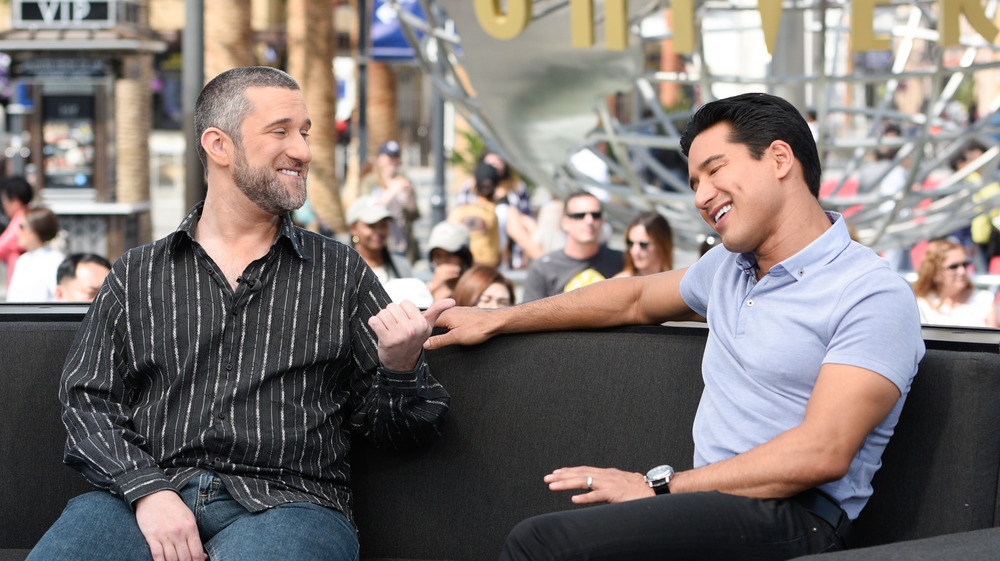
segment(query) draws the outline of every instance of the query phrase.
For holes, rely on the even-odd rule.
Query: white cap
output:
[[[429,236],[428,245],[429,251],[439,248],[452,253],[457,253],[464,247],[469,247],[470,243],[470,232],[463,224],[442,221],[435,225]]]
[[[385,204],[375,197],[363,197],[356,200],[348,209],[346,215],[346,220],[348,225],[353,224],[360,220],[366,224],[374,224],[386,218],[392,218]]]

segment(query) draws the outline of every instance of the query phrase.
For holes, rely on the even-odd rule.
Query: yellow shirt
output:
[[[462,205],[454,209],[449,217],[448,221],[462,224],[467,227],[470,233],[470,249],[475,263],[493,266],[498,266],[500,262],[499,226],[494,204],[478,197],[475,203]]]

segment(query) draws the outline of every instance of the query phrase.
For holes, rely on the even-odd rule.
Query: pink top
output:
[[[24,217],[24,209],[22,208],[14,213],[7,228],[0,235],[0,259],[7,263],[7,283],[9,283],[14,270],[15,263],[19,256],[27,250],[18,244],[18,232]]]

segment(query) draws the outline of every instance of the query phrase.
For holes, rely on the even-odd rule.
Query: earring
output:
[[[358,235],[353,235],[351,239],[353,244],[358,244],[360,241],[360,239]]]

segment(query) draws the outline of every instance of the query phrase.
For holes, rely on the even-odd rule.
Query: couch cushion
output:
[[[390,454],[360,444],[352,453],[362,558],[495,559],[509,530],[522,518],[572,507],[569,493],[550,493],[541,478],[556,467],[585,464],[644,472],[654,465],[670,463],[680,470],[691,467],[693,456],[691,427],[702,385],[700,366],[707,331],[648,326],[596,332],[563,332],[498,337],[478,347],[450,347],[428,354],[433,372],[452,395],[452,411],[444,436],[429,448],[405,454]]]
[[[896,432],[883,455],[883,465],[873,480],[874,495],[856,523],[858,545],[872,545],[986,528],[994,526],[1000,450],[1000,358],[995,345],[948,344],[927,340],[928,349],[905,405]]]
[[[0,508],[0,548],[31,548],[60,514],[68,499],[90,489],[81,475],[62,463],[63,445],[67,435],[60,419],[60,407],[57,395],[62,366],[79,324],[75,321],[18,322],[0,322],[0,383],[4,389],[4,418],[16,421],[0,423],[0,472],[8,483],[3,492],[4,508]]]
[[[972,561],[995,561],[1000,551],[1000,527],[981,530],[952,534],[879,546],[797,558],[796,561]]]

